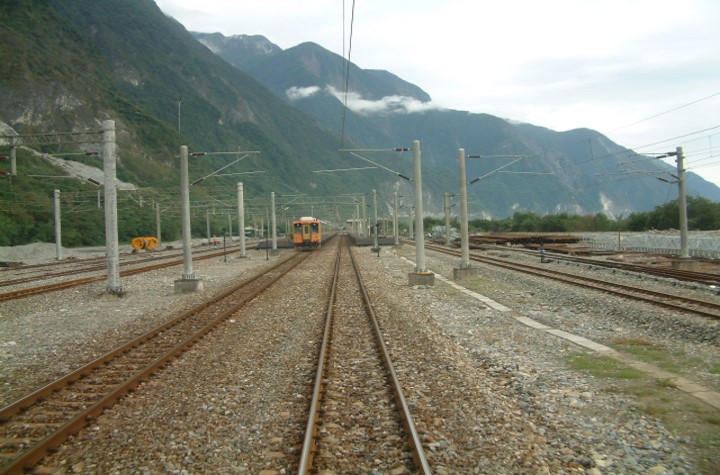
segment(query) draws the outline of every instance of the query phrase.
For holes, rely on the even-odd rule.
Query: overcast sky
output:
[[[643,153],[674,151],[680,145],[686,154],[686,168],[720,185],[720,0],[359,0],[355,1],[350,60],[363,69],[385,69],[427,91],[436,106],[487,114],[561,131],[584,127],[599,131],[617,143]],[[348,57],[353,0],[155,0],[160,8],[192,31],[238,35],[262,35],[285,50],[308,40],[342,56]]]

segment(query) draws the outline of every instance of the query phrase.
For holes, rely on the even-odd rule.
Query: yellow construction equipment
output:
[[[157,238],[152,236],[148,237],[137,237],[132,239],[131,244],[134,249],[138,251],[143,249],[148,250],[154,250],[158,248],[159,242]]]

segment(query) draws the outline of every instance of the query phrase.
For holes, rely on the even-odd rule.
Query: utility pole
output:
[[[679,256],[681,260],[689,259],[688,228],[686,195],[685,176],[683,147],[676,147],[676,151],[658,155],[656,158],[662,158],[676,156],[677,174],[674,178],[677,178],[678,190],[679,225],[680,229],[680,247]],[[656,177],[661,181],[668,183],[674,183],[661,177]]]
[[[374,230],[373,235],[373,252],[379,252],[378,233],[378,228],[377,205],[377,197],[376,190],[374,189],[372,190],[373,198],[373,207],[374,219],[373,226]]]
[[[410,240],[414,240],[414,207],[410,206],[408,210],[408,230],[409,238]]]
[[[116,154],[115,121],[107,120],[102,123],[102,141],[104,180],[105,224],[108,282],[107,291],[111,293],[122,294],[123,290],[120,282],[119,261],[118,231],[117,224],[117,201],[116,178]]]
[[[175,293],[188,293],[198,291],[203,289],[202,281],[196,278],[193,271],[191,240],[191,228],[190,211],[189,188],[188,155],[188,147],[184,144],[180,149],[181,194],[182,220],[183,256],[183,262],[184,264],[182,278],[175,281],[174,285]]]
[[[415,271],[408,276],[410,285],[434,285],[434,274],[427,270],[425,262],[424,243],[424,233],[422,187],[421,154],[420,140],[414,140],[411,147],[413,155],[413,173],[415,197],[415,226],[416,258],[416,266]]]
[[[397,190],[394,193],[394,200],[393,204],[394,208],[393,219],[393,225],[394,245],[397,246],[399,245],[399,240],[398,217],[398,195]]]
[[[54,221],[55,233],[56,255],[56,260],[62,260],[61,228],[61,219],[60,196],[60,190],[56,189],[54,191]]]
[[[240,248],[240,257],[243,258],[247,257],[246,250],[245,232],[244,203],[244,186],[242,182],[237,182],[237,189],[238,213]]]
[[[681,244],[680,255],[680,259],[690,259],[688,241],[688,232],[687,209],[686,196],[685,177],[683,147],[676,147],[676,157],[678,181],[678,199],[680,227],[680,240]]]
[[[17,176],[16,152],[17,149],[16,140],[14,137],[11,140],[10,155],[10,172],[11,176]]]
[[[363,195],[362,198],[362,223],[360,235],[360,236],[364,238],[367,227],[366,222],[367,224],[367,216],[365,195]]]
[[[271,223],[272,249],[271,253],[276,256],[279,252],[277,246],[276,218],[275,201],[275,192],[271,192]]]
[[[206,208],[206,226],[207,244],[210,245],[211,243],[211,229],[210,225],[209,208]]]
[[[444,195],[444,202],[445,224],[445,237],[446,242],[445,243],[447,247],[451,247],[451,241],[450,218],[450,212],[449,197],[449,193],[445,192]]]
[[[461,236],[461,260],[458,269],[461,270],[470,268],[469,249],[469,234],[468,225],[467,202],[467,187],[465,150],[461,147],[458,151],[458,158],[460,185],[460,214]]]
[[[232,240],[233,231],[232,228],[232,215],[230,210],[229,209],[227,214],[228,222],[228,235],[231,242]]]
[[[469,239],[467,197],[467,188],[469,184],[473,184],[525,158],[525,155],[496,155],[491,157],[512,157],[514,160],[492,171],[474,179],[468,182],[466,175],[466,158],[481,158],[485,157],[489,158],[492,156],[474,155],[470,155],[466,156],[464,148],[458,149],[458,161],[460,181],[460,215],[461,237],[461,260],[458,268],[453,269],[453,275],[456,280],[462,279],[477,275],[479,269],[470,267]]]
[[[158,243],[158,246],[161,247],[162,240],[161,239],[161,228],[160,207],[160,203],[156,201],[155,205],[156,219],[156,231]]]

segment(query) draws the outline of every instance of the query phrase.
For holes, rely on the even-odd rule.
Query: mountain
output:
[[[638,157],[593,131],[583,129],[560,133],[527,124],[515,124],[493,116],[436,108],[424,90],[386,71],[365,70],[310,42],[283,51],[264,37],[207,35],[199,40],[149,0],[18,0],[0,3],[0,28],[4,34],[0,57],[0,131],[8,127],[20,134],[55,134],[95,130],[104,119],[116,120],[118,148],[117,177],[135,188],[120,193],[120,235],[135,236],[154,232],[154,215],[147,202],[161,205],[167,218],[178,217],[178,148],[185,143],[193,151],[215,152],[190,161],[190,178],[212,177],[192,187],[191,198],[195,205],[194,233],[204,236],[206,219],[219,230],[235,205],[235,186],[238,180],[245,182],[246,210],[253,220],[265,219],[271,190],[279,194],[278,206],[289,214],[308,215],[310,210],[334,218],[347,217],[356,207],[357,194],[377,189],[381,210],[386,210],[396,188],[411,203],[412,185],[386,169],[412,177],[411,154],[371,153],[362,158],[337,149],[409,147],[413,140],[421,139],[425,210],[440,213],[445,192],[458,192],[456,157],[458,146],[487,158],[468,161],[468,178],[487,174],[508,162],[491,155],[529,155],[525,159],[471,186],[471,213],[503,218],[516,210],[550,213],[564,211],[617,214],[649,209],[673,197],[675,190],[655,180],[622,181],[598,178],[596,174],[618,173],[618,162]],[[52,238],[52,190],[61,190],[68,214],[63,238],[94,243],[101,231],[93,202],[97,189],[89,183],[59,178],[71,167],[59,167],[23,148],[18,153],[18,176],[0,180],[0,246]],[[38,151],[58,155],[92,151],[93,144],[75,145],[53,143],[36,147]],[[688,179],[688,191],[719,200],[720,191],[695,177]],[[231,165],[239,151],[261,150],[260,158],[248,158]],[[102,168],[98,156],[63,158]],[[162,229],[172,235],[178,227],[177,219],[169,219]],[[501,173],[505,171],[533,171],[536,175]],[[366,168],[354,171],[337,171],[344,168]],[[244,177],[237,173],[264,172]],[[346,84],[344,71],[351,72]]]
[[[457,190],[457,149],[463,146],[468,154],[481,155],[488,158],[468,161],[468,179],[483,176],[507,164],[512,155],[525,155],[529,157],[468,188],[478,203],[473,211],[489,216],[507,216],[515,210],[533,211],[541,214],[565,212],[585,214],[603,212],[612,217],[651,209],[676,196],[676,188],[653,178],[657,176],[671,179],[676,170],[663,162],[639,155],[611,141],[596,131],[581,128],[565,132],[558,132],[529,124],[516,124],[490,115],[443,109],[434,106],[426,92],[386,71],[365,70],[351,64],[348,85],[348,99],[343,93],[343,58],[312,43],[306,43],[284,50],[277,47],[263,54],[256,54],[248,44],[259,39],[244,37],[246,56],[241,58],[218,52],[224,59],[252,76],[290,104],[315,118],[319,123],[368,148],[379,148],[406,144],[414,138],[422,138],[423,166],[432,169],[429,179],[430,190]],[[689,172],[686,179],[688,193],[720,201],[720,188]],[[193,36],[203,43],[208,34],[193,32]],[[343,114],[339,112],[346,101],[349,107]]]
[[[219,235],[236,203],[235,189],[238,179],[245,183],[247,222],[265,223],[271,190],[275,192],[282,207],[299,196],[332,196],[369,191],[374,184],[371,176],[345,177],[314,172],[338,167],[338,136],[283,100],[196,41],[179,23],[163,14],[151,0],[104,1],[22,0],[0,3],[0,25],[5,37],[0,53],[0,95],[4,100],[0,113],[0,129],[22,134],[64,134],[96,129],[103,120],[112,119],[116,122],[118,150],[117,178],[135,186],[136,191],[119,194],[119,231],[121,240],[155,233],[151,203],[161,206],[166,217],[162,232],[171,238],[179,233],[179,146],[186,143],[192,151],[218,152],[190,161],[190,178],[206,177],[238,157],[226,155],[240,150],[261,151],[259,158],[247,158],[191,188],[191,199],[196,205],[193,232],[204,236],[207,222]],[[96,187],[84,181],[61,179],[68,172],[21,148],[18,152],[18,176],[0,180],[0,245],[13,245],[35,240],[53,240],[53,189],[62,191],[63,207],[73,212],[64,219],[63,241],[93,245],[102,239],[102,229],[96,222],[103,217],[85,196],[96,193]],[[98,150],[98,145],[87,144],[76,146],[55,143],[36,147],[39,152],[62,154]],[[71,159],[102,169],[102,159],[85,156]],[[314,208],[335,219],[340,213],[332,203]],[[289,213],[308,215],[312,205],[291,207]],[[0,155],[8,150],[0,142]]]
[[[191,151],[214,151],[261,150],[261,158],[253,161],[245,168],[265,170],[265,175],[249,180],[245,189],[250,193],[336,193],[347,190],[347,184],[332,175],[319,180],[313,170],[333,167],[337,158],[338,139],[332,132],[319,127],[315,120],[283,101],[248,75],[238,70],[197,42],[179,23],[168,17],[150,0],[108,1],[21,0],[0,3],[0,24],[7,36],[0,54],[0,93],[5,100],[0,113],[0,120],[21,134],[69,132],[96,128],[103,119],[115,119],[118,132],[119,154],[118,177],[141,187],[156,187],[178,182],[177,157],[180,144],[187,144]],[[207,174],[228,161],[226,157],[209,157],[191,164],[193,175]],[[219,177],[212,182],[213,186],[234,186],[236,179]],[[227,171],[239,172],[243,167],[239,166]],[[366,190],[371,185],[360,181]]]
[[[265,37],[258,35],[249,36],[247,35],[235,35],[230,37],[226,37],[218,32],[211,34],[204,34],[196,37],[199,41],[214,53],[223,58],[240,69],[248,68],[255,62],[265,56],[283,51],[280,47],[272,43]]]

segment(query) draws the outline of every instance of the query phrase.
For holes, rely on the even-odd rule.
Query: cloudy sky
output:
[[[583,127],[597,130],[618,143],[642,153],[667,152],[683,146],[687,168],[720,186],[720,0],[356,0],[327,0],[155,0],[160,8],[192,31],[265,36],[284,50],[309,40],[349,59],[363,69],[386,69],[428,92],[436,106],[493,115],[561,131]]]

